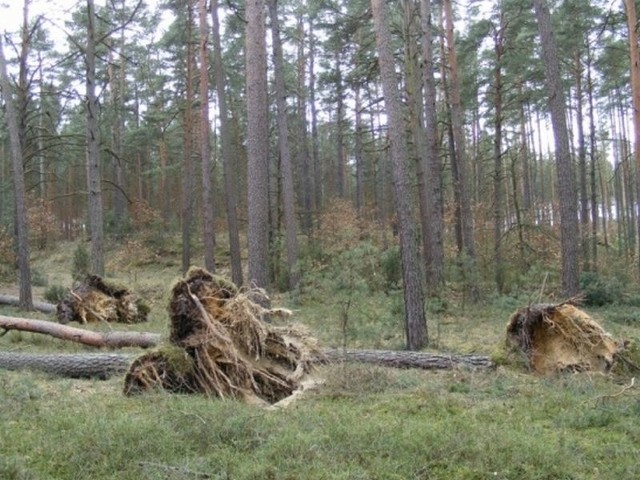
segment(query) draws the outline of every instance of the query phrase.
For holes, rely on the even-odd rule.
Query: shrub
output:
[[[31,272],[31,281],[32,285],[40,287],[46,287],[48,284],[48,280],[46,274],[42,273],[42,271],[38,269],[32,269]]]
[[[44,295],[44,299],[53,304],[58,304],[65,296],[68,290],[68,289],[60,285],[52,285],[45,290]]]
[[[581,290],[585,297],[585,304],[591,306],[600,306],[622,301],[623,291],[623,286],[617,278],[612,278],[604,279],[596,273],[592,272],[583,272],[580,277],[580,284]]]
[[[89,252],[83,244],[79,244],[76,248],[73,255],[72,276],[73,280],[80,281],[84,279],[88,273],[90,268],[90,259]]]

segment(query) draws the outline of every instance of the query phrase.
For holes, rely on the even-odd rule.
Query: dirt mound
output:
[[[199,268],[194,268],[173,286],[169,308],[170,318],[170,345],[144,355],[133,363],[125,379],[124,394],[135,394],[151,389],[159,388],[173,392],[185,392],[202,393],[210,396],[239,399],[254,403],[275,403],[292,394],[322,355],[314,339],[301,328],[275,326],[264,321],[265,316],[285,315],[290,312],[280,309],[265,309],[254,301],[255,295],[264,295],[260,291],[238,289],[233,283]]]
[[[88,275],[82,283],[74,287],[58,304],[56,308],[56,315],[59,322],[64,324],[74,321],[85,324],[93,322],[138,323],[147,321],[149,307],[126,287],[106,281],[97,275]]]
[[[591,371],[608,372],[613,365],[621,346],[601,326],[573,304],[568,302],[559,304],[539,304],[520,309],[512,314],[507,326],[507,344],[509,348],[517,350],[524,355],[530,368],[535,372],[544,375],[565,371]]]

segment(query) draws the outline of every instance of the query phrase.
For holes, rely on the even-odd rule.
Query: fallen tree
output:
[[[6,316],[0,315],[0,328],[6,331],[15,330],[46,334],[61,339],[84,344],[89,346],[100,347],[118,348],[131,346],[145,348],[156,346],[160,341],[161,335],[147,332],[133,332],[119,331],[99,332],[63,325],[48,321]]]
[[[534,304],[518,310],[511,315],[507,327],[506,337],[508,349],[521,355],[526,361],[528,368],[535,373],[546,375],[567,371],[575,372],[582,371],[594,371],[606,373],[610,371],[616,361],[620,359],[624,344],[617,341],[586,313],[575,306],[572,299],[558,304]]]
[[[35,310],[47,314],[51,314],[56,313],[56,305],[44,302],[34,301],[33,306]],[[18,307],[20,306],[19,298],[14,296],[6,295],[0,295],[0,304],[13,306]]]
[[[43,372],[58,376],[70,378],[93,378],[106,379],[116,374],[122,374],[127,370],[133,358],[132,356],[117,354],[36,354],[17,352],[0,352],[0,368],[11,370],[20,370],[24,369]]]
[[[107,378],[115,374],[122,374],[127,370],[137,356],[125,354],[32,354],[13,352],[0,352],[0,368],[12,370],[36,370],[64,377],[77,378],[87,378],[92,377]],[[320,364],[328,364],[340,362],[355,363],[368,363],[392,368],[433,370],[463,368],[478,369],[489,369],[495,366],[487,356],[471,355],[448,355],[424,352],[376,350],[353,350],[325,349],[321,351],[326,356],[325,360],[316,362]],[[167,349],[150,351],[147,355],[156,361],[166,361]]]

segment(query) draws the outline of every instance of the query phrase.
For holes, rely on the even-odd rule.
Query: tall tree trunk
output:
[[[294,190],[287,116],[286,93],[284,74],[284,62],[277,7],[277,0],[268,0],[268,4],[270,13],[274,68],[274,73],[276,88],[276,98],[279,152],[285,232],[287,256],[287,269],[290,290],[295,291],[299,285],[300,276],[298,260],[297,219],[296,221]]]
[[[437,96],[434,72],[433,47],[433,29],[432,25],[431,0],[421,0],[422,55],[423,63],[423,80],[425,107],[424,111],[425,119],[425,153],[426,167],[425,186],[428,198],[426,211],[423,213],[429,226],[427,236],[424,240],[425,261],[427,268],[426,281],[429,292],[438,292],[444,284],[444,252],[443,241],[444,223],[442,214],[443,210],[443,198],[441,186],[441,166],[438,151],[437,113],[436,100]]]
[[[628,29],[632,96],[634,135],[634,157],[638,174],[636,174],[636,198],[640,198],[640,60],[638,46],[638,38],[636,29],[637,23],[636,5],[634,0],[625,0]],[[640,249],[636,253],[638,257],[638,267],[640,273]],[[640,240],[640,219],[637,223],[638,230],[637,236]],[[637,216],[640,217],[640,211]]]
[[[214,73],[220,122],[221,152],[222,156],[226,209],[230,251],[232,281],[239,286],[243,284],[243,277],[241,261],[241,253],[237,212],[237,195],[233,180],[234,176],[234,165],[236,158],[233,142],[225,89],[226,82],[222,54],[218,13],[218,0],[212,0],[211,10],[212,20],[212,38],[214,54]]]
[[[95,22],[94,0],[87,0],[87,10],[88,20],[87,27],[86,64],[86,97],[87,119],[86,132],[88,169],[87,167],[88,189],[89,221],[91,232],[91,273],[104,277],[104,238],[103,201],[101,183],[101,163],[99,145],[98,110],[98,102],[96,94],[96,62],[95,42],[96,34],[94,20]]]
[[[592,77],[593,60],[592,56],[591,47],[587,37],[587,90],[589,114],[590,176],[590,184],[591,226],[591,236],[590,241],[592,265],[593,270],[597,271],[598,267],[597,244],[598,217],[597,188],[597,182],[596,178],[597,172],[597,151],[595,117],[594,96],[594,85]],[[603,200],[603,222],[605,226],[603,233],[606,241],[606,212],[604,206],[605,192],[601,189],[601,197]]]
[[[473,222],[470,203],[467,170],[467,161],[464,130],[464,114],[461,101],[460,82],[458,75],[457,57],[454,36],[452,4],[452,0],[443,0],[443,8],[445,24],[445,32],[447,43],[447,58],[450,76],[451,125],[453,140],[453,157],[451,162],[455,162],[457,178],[454,182],[454,188],[458,191],[460,233],[462,244],[461,258],[464,263],[462,268],[471,275],[466,281],[468,290],[472,300],[477,301],[479,297],[479,292],[475,282],[476,258],[473,231]]]
[[[587,167],[586,150],[584,130],[583,89],[583,68],[582,61],[580,57],[580,51],[576,50],[574,59],[575,65],[576,99],[576,126],[579,179],[579,198],[580,208],[581,244],[583,268],[586,272],[591,270],[589,242],[589,204],[587,184]]]
[[[493,92],[494,100],[494,187],[494,245],[495,279],[498,292],[502,295],[505,285],[505,271],[502,248],[503,226],[504,222],[503,207],[505,199],[503,171],[502,138],[503,83],[502,66],[504,51],[504,37],[505,33],[503,12],[500,12],[500,24],[495,26],[495,30],[493,35],[494,45],[495,62]],[[514,188],[514,200],[519,192]]]
[[[186,57],[186,91],[183,118],[183,180],[182,203],[182,270],[185,274],[191,263],[191,237],[193,220],[195,181],[193,158],[193,103],[194,99],[193,86],[194,69],[193,36],[193,0],[187,0],[187,34]]]
[[[576,295],[579,291],[578,244],[575,239],[579,238],[579,226],[576,206],[577,202],[575,182],[570,153],[565,107],[565,96],[562,89],[557,48],[551,25],[551,20],[548,6],[546,0],[532,0],[542,45],[542,51],[545,67],[547,90],[555,143],[559,198],[561,242],[562,272],[562,286],[564,295],[570,297]]]
[[[298,42],[297,63],[297,88],[296,103],[298,122],[298,151],[297,156],[300,169],[299,203],[301,211],[300,217],[303,231],[306,235],[311,235],[313,226],[312,217],[314,198],[313,194],[314,184],[313,167],[309,149],[307,115],[307,90],[306,86],[307,56],[305,52],[306,38],[304,26],[304,17],[306,9],[303,5],[298,14],[297,25]]]
[[[7,72],[2,36],[0,36],[0,86],[5,105],[5,113],[9,138],[13,176],[15,211],[15,224],[18,264],[20,279],[19,304],[20,308],[30,310],[34,307],[31,288],[31,274],[29,258],[28,227],[25,185],[22,152],[16,111],[13,103],[12,90]]]
[[[211,148],[210,141],[209,101],[208,43],[207,0],[199,0],[199,32],[200,40],[199,49],[200,71],[199,87],[200,103],[200,133],[199,137],[201,158],[202,184],[202,206],[204,261],[206,269],[215,273],[215,239],[213,193]]]
[[[323,199],[322,186],[323,171],[320,163],[318,121],[316,91],[316,76],[315,69],[316,39],[314,34],[313,21],[310,17],[309,22],[309,100],[311,119],[312,165],[311,170],[313,173],[312,178],[314,179],[313,188],[313,211],[319,219],[318,214],[322,206]]]
[[[269,147],[267,77],[264,0],[247,0],[246,5],[246,78],[247,100],[247,144],[248,166],[248,266],[249,284],[262,288],[267,288],[269,279],[269,257],[268,253],[269,235]]]
[[[424,308],[424,297],[414,223],[411,186],[407,169],[407,148],[401,99],[399,95],[393,57],[391,50],[391,35],[387,11],[384,0],[371,0],[377,49],[385,103],[388,116],[388,130],[391,144],[392,168],[396,214],[399,222],[399,227],[405,308],[405,331],[408,350],[417,350],[423,348],[428,341],[426,320]]]
[[[362,117],[362,89],[360,84],[354,85],[355,107],[355,148],[354,152],[356,167],[356,207],[359,216],[362,216],[365,203],[364,167],[363,146],[363,139],[364,131]]]

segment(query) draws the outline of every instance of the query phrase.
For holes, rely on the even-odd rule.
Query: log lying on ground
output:
[[[397,368],[412,369],[441,369],[464,368],[491,368],[495,366],[488,357],[475,355],[452,355],[407,351],[358,350],[328,349],[323,351],[329,359],[335,361],[343,361],[367,363]]]
[[[38,370],[66,377],[95,377],[97,371],[106,377],[125,372],[136,356],[121,354],[46,354],[0,353],[0,368]],[[464,368],[477,369],[489,369],[495,366],[487,356],[471,355],[448,355],[422,352],[400,351],[326,349],[322,351],[326,356],[325,360],[317,362],[324,364],[341,361],[368,363],[393,368],[434,370]],[[173,356],[171,365],[182,359],[174,357],[176,351],[170,352],[164,349],[151,351],[146,357],[153,359],[154,363],[167,362],[167,357]],[[182,363],[187,367],[191,365]]]
[[[11,330],[17,330],[30,332],[47,334],[60,339],[81,343],[89,346],[100,347],[119,348],[131,346],[145,348],[154,347],[160,342],[161,336],[157,334],[145,332],[130,332],[120,331],[98,332],[72,327],[48,321],[5,316],[0,315],[0,328],[6,331]]]
[[[128,368],[134,357],[120,354],[33,354],[18,352],[0,352],[0,368],[11,370],[28,370],[45,372],[54,375],[69,378],[93,378],[106,379],[115,374],[123,374]]]
[[[33,306],[35,310],[47,314],[51,314],[56,313],[56,305],[44,302],[34,301]],[[0,295],[0,304],[14,306],[19,307],[20,305],[19,298],[17,297],[6,295]]]

